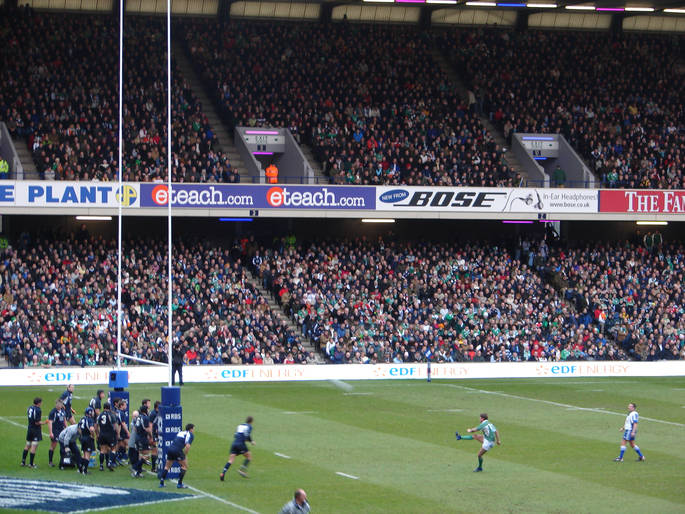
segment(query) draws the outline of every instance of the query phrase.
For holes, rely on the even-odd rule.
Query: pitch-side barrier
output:
[[[248,365],[244,366],[186,365],[183,369],[184,382],[222,383],[239,382],[298,381],[333,380],[396,380],[427,379],[427,367],[425,363],[394,364],[304,365]],[[582,361],[578,362],[470,363],[447,363],[431,365],[431,379],[540,378],[674,376],[685,376],[685,361],[634,362],[630,361],[593,362]],[[107,384],[111,367],[88,367],[82,368],[67,367],[63,368],[43,368],[5,369],[0,371],[0,386],[63,385],[71,383],[78,385]],[[127,366],[130,384],[163,383],[168,382],[168,366]]]

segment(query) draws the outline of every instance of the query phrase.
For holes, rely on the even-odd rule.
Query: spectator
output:
[[[0,157],[0,180],[8,179],[9,177],[9,165],[7,161],[2,157]]]
[[[553,183],[555,187],[564,187],[566,180],[566,174],[564,170],[557,164],[553,172]]]

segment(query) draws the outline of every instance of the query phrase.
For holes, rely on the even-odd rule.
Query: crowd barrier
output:
[[[685,361],[636,362],[632,361],[562,362],[486,363],[444,363],[431,365],[431,379],[539,378],[677,376],[685,376]],[[184,382],[213,383],[341,380],[396,380],[427,379],[428,366],[424,363],[409,363],[405,364],[298,365],[246,366],[183,366]],[[74,384],[79,385],[107,384],[110,367],[93,367],[89,368],[47,368],[7,369],[0,371],[0,386],[42,386]],[[124,368],[129,371],[129,384],[168,383],[168,368],[157,366],[132,366]]]

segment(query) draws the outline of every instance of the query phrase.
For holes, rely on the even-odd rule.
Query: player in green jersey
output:
[[[482,446],[478,453],[478,467],[474,469],[474,472],[482,472],[483,455],[492,448],[495,444],[499,445],[501,444],[500,435],[496,428],[488,419],[487,413],[480,413],[480,424],[475,427],[466,429],[468,433],[482,431],[482,435],[478,434],[462,436],[458,432],[454,432],[457,440],[470,440],[474,439],[481,442]]]

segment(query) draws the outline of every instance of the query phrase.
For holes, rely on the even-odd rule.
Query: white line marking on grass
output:
[[[450,413],[463,412],[463,409],[428,409],[427,412],[445,412]]]
[[[140,503],[133,504],[129,506],[136,508],[140,506],[147,505],[156,504],[186,500],[202,498],[202,496],[193,495],[189,495],[176,498],[169,499],[163,500],[154,500]],[[99,508],[85,509],[74,511],[70,511],[74,514],[110,510],[116,507],[117,506],[113,505],[108,506]]]
[[[352,479],[357,480],[359,479],[359,477],[341,472],[336,472],[337,475]]]
[[[288,415],[309,414],[313,414],[317,411],[285,411],[281,413],[283,414]]]
[[[196,492],[204,496],[233,507],[239,510],[251,513],[252,514],[259,514],[259,512],[248,508],[204,491],[187,484],[187,488]],[[153,476],[157,477],[157,474],[147,470],[147,473]],[[167,479],[171,482],[177,483],[177,480]]]
[[[7,417],[0,417],[0,420],[4,421],[15,426],[22,427],[20,428],[25,428],[26,426],[6,418]]]
[[[514,399],[531,401],[566,408],[572,408],[578,410],[621,416],[625,416],[625,413],[620,413],[598,408],[587,408],[546,400],[521,396],[505,393],[498,391],[491,391],[450,384],[439,384],[446,386],[461,389],[472,392],[477,392],[483,394],[491,394]],[[685,427],[685,424],[641,416],[641,419],[674,426]]]
[[[353,386],[344,382],[340,380],[334,379],[333,379],[329,381],[336,387],[345,391],[351,391],[353,388]]]
[[[287,455],[278,452],[274,452],[274,455],[278,456],[285,459],[291,459],[291,457]]]
[[[26,428],[28,424],[21,424],[13,421],[5,417],[0,417],[0,421],[4,421],[15,426],[22,428]],[[50,434],[44,431],[42,432],[43,436],[44,436],[49,438]]]
[[[343,393],[345,397],[346,396],[369,396],[375,394],[371,392],[346,392],[348,393]]]

